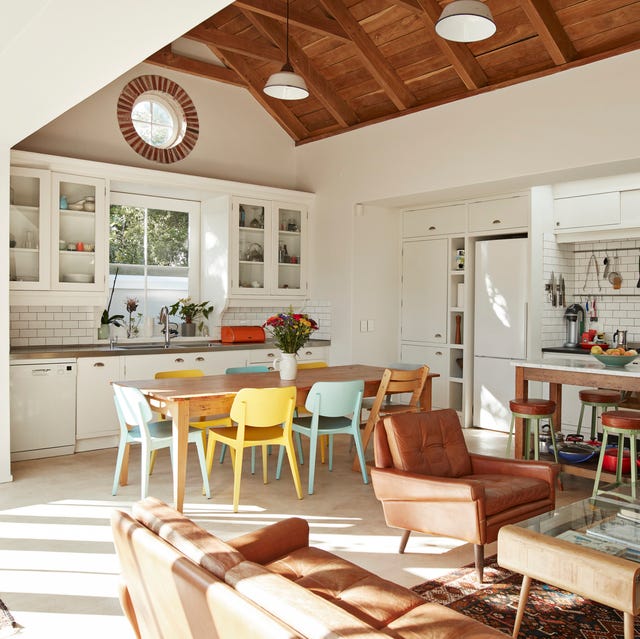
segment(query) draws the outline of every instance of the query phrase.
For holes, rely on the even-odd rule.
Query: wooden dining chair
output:
[[[233,512],[238,512],[244,448],[262,445],[263,482],[268,484],[267,471],[267,445],[284,446],[287,454],[298,499],[303,499],[299,473],[293,445],[292,424],[297,390],[295,386],[256,389],[250,388],[241,389],[236,395],[230,411],[231,420],[237,425],[223,429],[213,429],[209,430],[206,455],[207,473],[211,472],[216,442],[228,445],[233,456],[234,464]]]
[[[173,457],[173,436],[171,420],[154,420],[151,408],[144,394],[137,388],[113,385],[114,397],[120,428],[120,434],[112,492],[116,496],[119,484],[126,485],[128,478],[128,464],[130,444],[141,444],[141,500],[147,496],[149,478],[152,468],[152,455],[159,449],[168,448]],[[209,499],[210,491],[203,444],[200,430],[189,427],[188,442],[196,444],[203,480],[203,491]]]

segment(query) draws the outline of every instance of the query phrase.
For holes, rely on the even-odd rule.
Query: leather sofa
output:
[[[183,515],[155,498],[148,498],[133,505],[132,514],[115,509],[111,522],[117,554],[121,565],[122,583],[119,599],[137,637],[144,639],[236,639],[265,637],[279,639],[379,638],[412,639],[504,639],[506,635],[439,604],[427,603],[410,590],[383,579],[329,552],[309,546],[309,529],[306,520],[291,518],[225,542],[210,534]]]
[[[499,528],[554,509],[555,503],[555,487],[561,466],[552,462],[508,459],[469,453],[457,414],[452,408],[425,412],[388,416],[377,422],[374,432],[375,469],[370,470],[375,494],[382,504],[386,522],[390,526],[404,530],[399,551],[403,552],[411,530],[473,542],[478,579],[482,583],[484,560],[484,545],[497,540]]]

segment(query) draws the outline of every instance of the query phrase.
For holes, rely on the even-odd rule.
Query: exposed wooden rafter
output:
[[[577,55],[576,50],[559,21],[548,0],[520,0],[522,7],[555,64],[560,65],[572,61]]]

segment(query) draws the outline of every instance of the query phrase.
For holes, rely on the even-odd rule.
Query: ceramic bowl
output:
[[[628,356],[624,355],[608,355],[590,354],[606,366],[609,367],[623,367],[629,364],[635,360],[639,355],[632,355]]]
[[[617,457],[618,449],[616,448],[608,448],[605,452],[603,462],[603,470],[610,472],[616,472]],[[630,473],[631,463],[630,452],[627,448],[623,450],[622,473]]]
[[[581,463],[589,460],[596,454],[596,450],[581,450],[581,448],[568,446],[569,447],[559,447],[558,454],[559,459],[571,463]]]

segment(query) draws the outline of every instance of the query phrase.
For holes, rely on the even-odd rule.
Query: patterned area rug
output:
[[[19,632],[22,628],[15,620],[11,613],[4,603],[0,599],[0,639],[14,635]]]
[[[511,635],[518,605],[522,576],[501,568],[497,565],[495,556],[486,560],[483,585],[477,582],[474,566],[467,566],[438,578],[415,586],[411,589],[429,602],[437,602]],[[519,635],[520,638],[538,638],[559,637],[577,639],[623,639],[623,613],[613,609],[542,583],[533,580]],[[635,624],[635,635],[640,637],[640,617]]]

